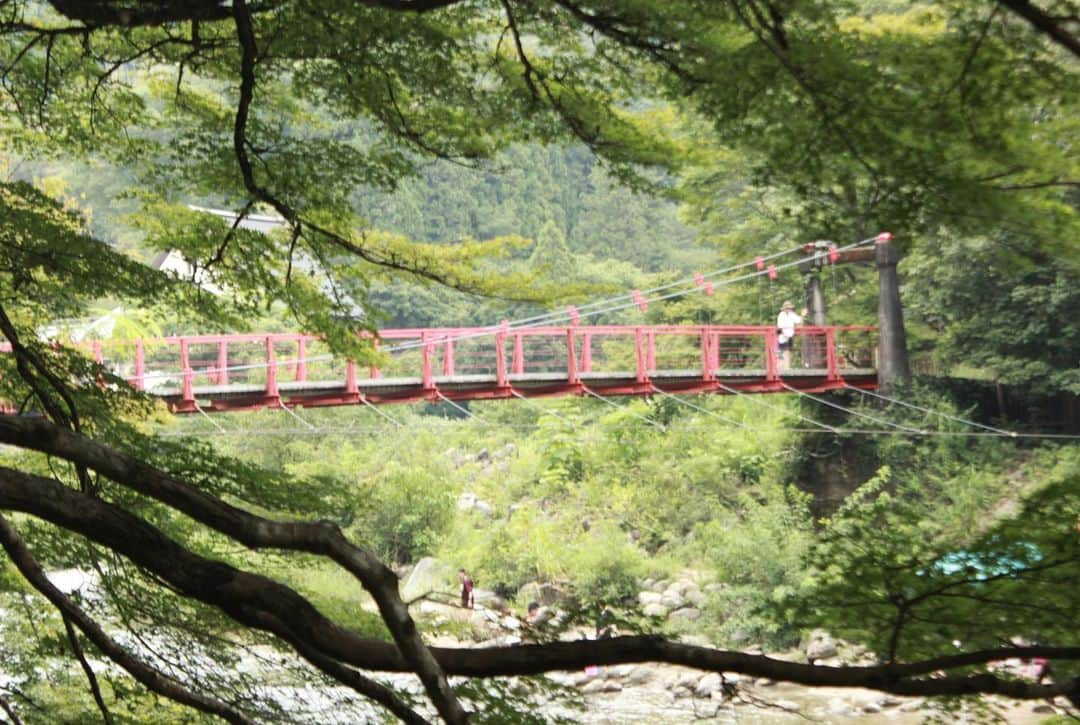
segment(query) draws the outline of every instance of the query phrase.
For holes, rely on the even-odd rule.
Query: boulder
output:
[[[508,608],[508,604],[506,600],[490,590],[475,588],[473,592],[474,603],[479,607],[480,606],[493,610],[497,612],[502,612]]]
[[[661,595],[661,603],[670,609],[678,609],[684,607],[686,602],[683,597],[677,592],[669,588]]]
[[[654,669],[643,665],[639,665],[634,667],[625,680],[626,684],[636,686],[642,685],[652,680],[655,675]]]
[[[706,698],[711,696],[714,691],[722,690],[723,680],[720,674],[713,672],[705,675],[699,680],[694,689],[695,696],[701,698]]]
[[[667,607],[659,603],[651,603],[642,608],[642,613],[648,617],[665,617],[668,611]]]
[[[659,604],[662,598],[661,594],[651,591],[643,591],[638,593],[638,601],[641,606],[644,607],[650,604]]]
[[[836,657],[838,653],[837,644],[836,640],[826,631],[818,629],[812,631],[805,651],[808,660],[812,662],[829,658]]]
[[[580,687],[580,691],[584,694],[594,694],[604,692],[606,691],[607,682],[600,678],[592,678]]]
[[[701,617],[701,610],[690,607],[683,607],[670,612],[669,618],[676,619],[685,619],[691,621],[695,621]]]
[[[925,699],[917,699],[904,702],[899,707],[900,712],[913,712],[922,708],[925,704]]]
[[[445,592],[451,589],[449,582],[454,581],[456,572],[452,566],[432,557],[425,557],[419,561],[409,574],[401,587],[401,597],[407,601],[419,598],[429,593],[440,591]]]
[[[525,583],[517,592],[515,599],[519,605],[525,606],[534,601],[543,606],[547,607],[564,602],[567,598],[566,592],[555,584],[534,582]]]
[[[680,685],[672,690],[672,697],[675,699],[681,699],[686,698],[692,696],[692,691],[688,688]]]
[[[696,607],[700,607],[705,601],[705,596],[699,588],[695,584],[684,592],[684,597],[686,601]]]

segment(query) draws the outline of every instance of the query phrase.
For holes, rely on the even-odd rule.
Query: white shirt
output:
[[[777,341],[781,344],[785,343],[794,337],[794,327],[803,323],[803,318],[793,311],[786,310],[782,310],[777,317],[777,327],[780,333]]]

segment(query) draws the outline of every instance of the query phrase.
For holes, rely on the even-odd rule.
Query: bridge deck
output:
[[[175,412],[249,409],[270,406],[322,406],[347,404],[538,397],[595,393],[612,396],[647,395],[659,390],[675,393],[785,393],[791,388],[817,393],[849,385],[876,388],[875,352],[876,332],[871,326],[798,327],[785,364],[777,345],[777,329],[771,326],[715,325],[573,326],[561,327],[382,330],[372,344],[383,349],[378,367],[361,369],[356,363],[333,356],[320,338],[301,334],[194,335],[116,343],[92,343],[94,358],[136,387],[166,400]]]

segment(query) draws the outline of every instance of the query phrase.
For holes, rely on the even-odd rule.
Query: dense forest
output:
[[[1080,448],[1080,324],[1077,21],[1075,2],[710,2],[373,0],[366,2],[0,2],[0,334],[0,514],[0,722],[364,721],[529,722],[589,720],[589,696],[630,687],[639,662],[695,670],[694,679],[672,682],[657,721],[733,712],[736,703],[777,710],[773,682],[877,691],[931,719],[1001,719],[1025,701],[1024,716],[1076,717],[1080,701]],[[593,396],[175,415],[78,345],[195,333],[297,331],[321,335],[330,351],[365,366],[393,366],[395,357],[371,344],[379,328],[497,325],[618,298],[819,241],[846,248],[885,231],[892,232],[912,370],[880,396],[850,388],[820,395],[650,395],[614,400]],[[807,302],[810,279],[823,288],[829,324],[874,325],[879,319],[878,265],[864,262],[710,278],[714,286],[588,316],[595,324],[772,324],[783,301]],[[169,250],[187,260],[187,273],[161,273],[148,263]],[[477,608],[458,606],[459,568],[470,572]],[[279,220],[269,233],[247,228],[253,214]]]

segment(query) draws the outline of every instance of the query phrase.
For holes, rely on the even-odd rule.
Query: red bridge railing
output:
[[[361,368],[355,362],[332,355],[320,337],[294,333],[198,335],[88,344],[89,350],[97,360],[138,389],[165,398],[176,412],[193,412],[203,404],[218,411],[281,405],[308,406],[436,400],[443,396],[452,400],[581,394],[587,389],[611,395],[643,395],[658,388],[671,392],[787,392],[787,386],[818,393],[848,384],[870,388],[876,384],[876,328],[863,326],[797,327],[789,366],[784,367],[774,327],[730,325],[574,326],[565,327],[392,329],[380,331],[376,344],[383,350],[380,365]]]

